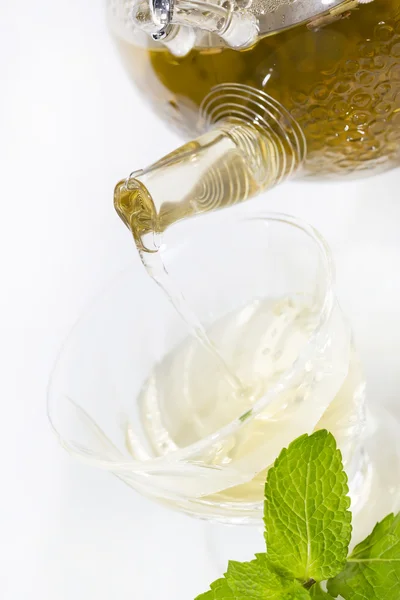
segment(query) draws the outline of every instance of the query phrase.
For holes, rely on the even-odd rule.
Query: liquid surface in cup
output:
[[[146,434],[153,456],[163,456],[201,440],[237,418],[243,421],[243,427],[210,447],[195,459],[207,465],[224,468],[233,467],[248,477],[248,482],[225,489],[203,499],[206,503],[219,504],[219,514],[224,513],[229,517],[233,505],[258,503],[262,502],[266,471],[273,462],[291,428],[302,431],[325,427],[335,434],[347,461],[351,461],[356,429],[360,427],[360,413],[364,400],[362,375],[353,351],[345,368],[332,373],[332,365],[328,362],[317,365],[310,364],[305,377],[284,391],[276,393],[271,403],[255,416],[252,412],[255,402],[275,386],[285,372],[291,368],[305,347],[318,322],[318,315],[307,298],[300,295],[276,299],[259,299],[216,321],[206,332],[209,340],[218,348],[217,352],[242,384],[242,389],[237,389],[226,377],[225,368],[207,348],[194,337],[190,336],[154,368],[139,394],[142,429]],[[315,382],[325,383],[323,397],[315,396]],[[131,446],[129,431],[127,437],[131,453],[136,456],[136,439]],[[201,497],[202,481],[200,477],[196,496]]]
[[[220,47],[197,47],[185,57],[179,58],[162,48],[140,48],[119,39],[117,41],[123,61],[132,78],[159,115],[175,125],[188,136],[199,134],[199,106],[213,87],[220,84],[237,83],[247,85],[267,93],[280,103],[297,120],[307,139],[308,151],[304,174],[316,176],[343,175],[364,171],[368,173],[400,165],[400,0],[375,0],[366,4],[348,3],[349,10],[344,10],[334,17],[323,18],[262,39],[252,48],[241,51]],[[220,92],[223,101],[223,87]]]

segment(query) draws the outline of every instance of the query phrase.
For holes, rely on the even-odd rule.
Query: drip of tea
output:
[[[152,253],[140,251],[143,264],[149,275],[160,287],[186,325],[189,336],[193,336],[201,345],[209,356],[219,365],[223,375],[229,387],[229,391],[235,398],[247,394],[245,386],[228,364],[208,335],[206,330],[187,302],[182,292],[176,285],[167,270],[163,261],[160,250]]]

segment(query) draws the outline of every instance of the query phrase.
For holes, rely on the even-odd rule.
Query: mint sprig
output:
[[[372,533],[347,556],[351,535],[351,516],[346,475],[344,471],[340,452],[332,435],[323,429],[310,435],[303,435],[283,450],[268,473],[265,488],[264,522],[267,553],[256,555],[254,560],[247,562],[230,561],[225,576],[211,584],[209,591],[197,597],[196,600],[322,600],[332,600],[338,596],[346,600],[400,600],[400,515],[389,515],[375,527]]]

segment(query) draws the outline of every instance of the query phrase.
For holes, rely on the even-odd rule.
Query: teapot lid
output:
[[[117,29],[116,33],[127,39],[128,34],[132,43],[138,43],[139,31],[144,31],[156,42],[165,44],[176,56],[184,56],[196,45],[205,45],[218,46],[224,45],[234,48],[246,48],[254,44],[257,39],[306,22],[312,27],[317,29],[327,23],[347,15],[349,11],[360,5],[374,0],[109,0],[109,6],[112,22]]]

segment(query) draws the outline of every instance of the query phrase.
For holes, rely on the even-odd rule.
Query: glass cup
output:
[[[335,297],[333,261],[325,240],[312,227],[291,216],[234,209],[174,226],[165,233],[160,251],[164,265],[212,344],[212,351],[203,344],[198,331],[190,329],[140,263],[123,273],[100,295],[75,326],[60,353],[50,380],[48,404],[51,423],[62,445],[76,458],[109,471],[143,495],[195,516],[214,521],[233,524],[258,524],[262,519],[265,474],[283,447],[300,435],[325,427],[335,435],[348,473],[357,534],[361,537],[378,517],[392,510],[397,499],[393,478],[398,481],[399,465],[396,432],[389,420],[383,429],[375,418],[367,419],[364,379],[353,344],[351,330]],[[376,463],[376,449],[385,444],[381,463]]]

